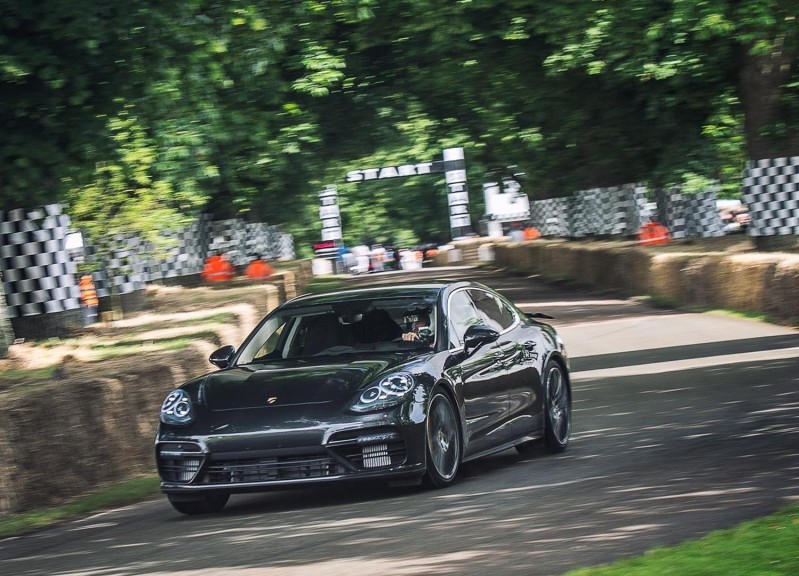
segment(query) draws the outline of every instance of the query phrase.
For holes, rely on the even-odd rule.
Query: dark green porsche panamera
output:
[[[169,393],[162,406],[155,448],[162,489],[176,510],[187,514],[220,511],[231,494],[363,479],[427,482],[439,488],[454,482],[462,462],[512,447],[524,452],[541,441],[552,452],[565,450],[571,435],[571,391],[565,347],[551,326],[527,315],[493,290],[479,283],[441,281],[344,291],[299,297],[279,307],[263,319],[238,349],[228,345],[214,352],[209,360],[221,369],[192,380]]]

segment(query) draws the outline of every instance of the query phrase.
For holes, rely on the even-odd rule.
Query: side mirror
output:
[[[236,352],[235,346],[227,345],[218,349],[211,354],[209,358],[210,363],[220,368],[227,368]]]
[[[498,332],[482,324],[469,326],[464,335],[464,351],[467,357],[474,353],[477,349],[486,344],[496,341],[500,337]]]
[[[525,313],[528,318],[531,319],[543,318],[544,319],[553,319],[555,318],[551,316],[544,313],[538,312],[534,312],[536,313]]]

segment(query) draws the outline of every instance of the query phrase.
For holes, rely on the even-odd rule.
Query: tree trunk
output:
[[[744,114],[744,127],[749,160],[767,159],[794,156],[799,155],[799,135],[793,126],[782,132],[775,131],[775,125],[783,120],[781,99],[788,97],[787,90],[784,86],[789,81],[799,55],[794,38],[791,42],[783,42],[779,39],[774,43],[775,47],[770,54],[759,55],[752,54],[752,46],[741,44],[739,56],[741,62],[739,84],[739,92]]]

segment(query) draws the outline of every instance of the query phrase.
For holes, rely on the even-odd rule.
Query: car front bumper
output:
[[[362,422],[308,427],[291,431],[286,430],[207,435],[182,434],[174,429],[159,430],[155,451],[162,492],[169,494],[191,493],[201,491],[253,492],[287,487],[356,480],[379,479],[398,480],[421,476],[425,470],[424,423],[409,423],[383,416],[364,418]]]

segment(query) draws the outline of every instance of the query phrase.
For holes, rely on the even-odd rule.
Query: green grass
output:
[[[57,369],[56,365],[50,367],[26,370],[4,370],[0,379],[0,386],[5,382],[13,384],[29,380],[48,379],[54,377]]]
[[[799,572],[799,506],[792,506],[776,514],[742,524],[732,529],[714,532],[703,538],[674,547],[655,549],[639,557],[600,567],[580,569],[568,572],[567,576],[786,576],[796,576]]]
[[[0,538],[20,535],[64,521],[83,517],[101,510],[133,503],[158,494],[159,480],[155,475],[148,475],[134,478],[114,485],[61,506],[39,509],[23,513],[0,516]]]
[[[130,340],[108,344],[93,345],[91,349],[97,353],[97,362],[108,359],[139,354],[143,351],[152,352],[172,351],[181,350],[200,340],[207,340],[219,346],[219,336],[214,332],[209,331],[171,338],[148,340]]]
[[[235,313],[225,312],[227,313],[218,313],[213,315],[179,320],[173,319],[161,320],[157,322],[144,324],[126,328],[126,337],[134,336],[138,334],[159,330],[166,328],[186,328],[210,324],[221,325],[234,325],[238,323],[239,319]]]
[[[736,311],[721,309],[715,309],[711,310],[707,310],[706,313],[722,316],[736,318],[741,318],[774,324],[778,323],[775,320],[761,313],[751,312]]]

